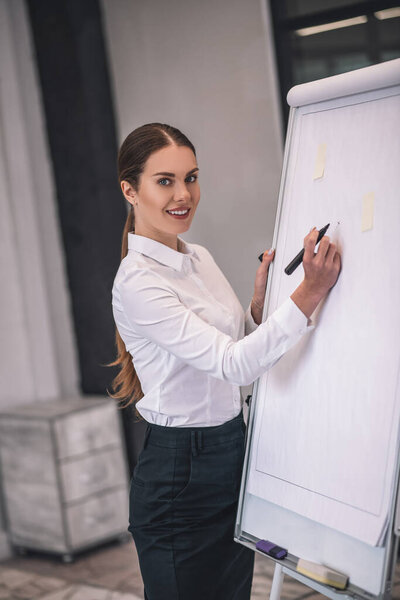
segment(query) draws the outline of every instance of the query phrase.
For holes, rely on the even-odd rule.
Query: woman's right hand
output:
[[[292,299],[304,314],[309,318],[316,308],[319,303],[335,284],[338,278],[341,267],[341,258],[335,244],[330,242],[330,238],[326,235],[321,239],[317,253],[315,253],[315,247],[317,243],[318,231],[315,227],[304,239],[304,255],[303,259],[304,275],[304,280],[291,296]]]

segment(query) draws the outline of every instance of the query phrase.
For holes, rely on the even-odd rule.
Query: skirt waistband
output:
[[[217,426],[195,427],[174,427],[162,426],[148,423],[145,439],[145,445],[150,444],[165,447],[174,448],[195,447],[200,450],[207,446],[211,446],[225,443],[236,439],[243,436],[245,428],[242,410],[235,418],[222,424]]]

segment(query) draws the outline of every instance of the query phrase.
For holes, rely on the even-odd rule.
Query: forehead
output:
[[[185,146],[168,146],[150,154],[146,163],[144,171],[151,174],[162,171],[166,171],[178,174],[181,173],[185,174],[189,171],[197,166],[196,158],[191,149]]]

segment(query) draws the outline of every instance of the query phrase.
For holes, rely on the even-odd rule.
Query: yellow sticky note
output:
[[[374,205],[374,191],[364,195],[362,203],[362,219],[361,230],[362,232],[373,229]]]
[[[326,143],[321,143],[318,147],[313,177],[314,180],[323,177],[324,173],[325,166],[326,152],[327,147]]]

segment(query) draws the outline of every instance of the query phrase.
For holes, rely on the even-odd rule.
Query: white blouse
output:
[[[241,409],[242,400],[239,386],[250,384],[269,368],[311,328],[306,317],[290,298],[264,322],[257,327],[251,316],[250,305],[245,314],[234,291],[206,248],[197,244],[190,244],[179,238],[183,252],[176,251],[161,243],[140,235],[128,233],[128,254],[122,261],[115,277],[112,292],[113,315],[117,328],[131,356],[145,396],[135,406],[146,421],[160,425],[182,427],[219,425],[237,416]]]

